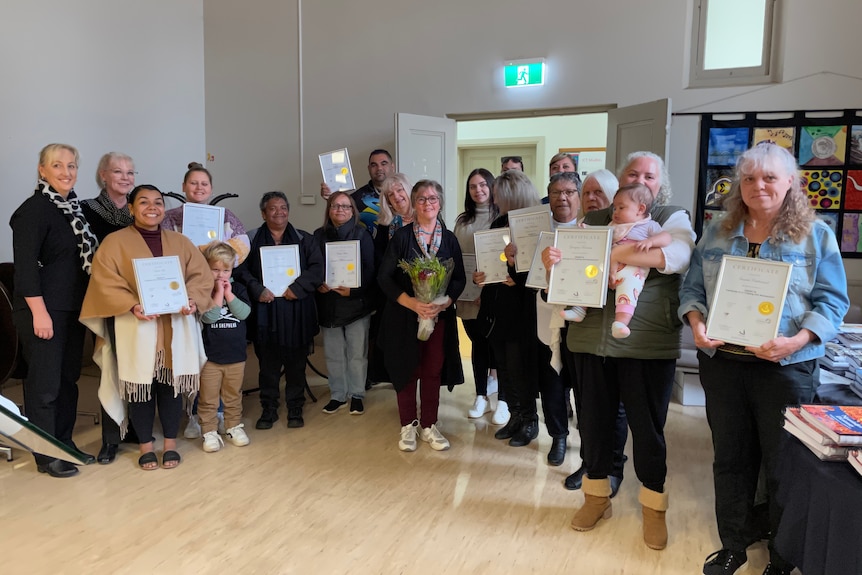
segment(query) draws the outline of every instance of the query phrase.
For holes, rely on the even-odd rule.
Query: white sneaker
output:
[[[491,408],[489,403],[486,397],[480,395],[475,398],[472,408],[468,410],[468,417],[473,419],[482,417],[486,413],[490,412]]]
[[[510,413],[508,407],[507,402],[502,400],[498,400],[496,408],[493,415],[491,419],[492,423],[498,425],[504,425],[509,422],[510,417]]]
[[[487,383],[486,396],[490,396],[498,392],[499,385],[496,377],[489,374],[487,378]]]
[[[203,439],[203,450],[208,453],[215,452],[219,451],[221,447],[224,443],[222,439],[215,430],[204,434]]]
[[[225,435],[226,431],[224,420],[224,414],[221,412],[217,412],[217,417],[218,421],[217,426],[217,432],[221,435]]]
[[[431,448],[437,451],[444,451],[450,449],[450,443],[437,428],[436,424],[432,424],[429,428],[422,428],[419,435],[421,439],[429,444]]]
[[[184,431],[184,437],[188,439],[193,439],[200,438],[202,434],[202,430],[198,421],[197,415],[190,415],[187,426]]]
[[[243,428],[244,428],[244,424],[241,423],[236,426],[226,430],[226,437],[234,446],[245,446],[249,444],[250,440]]]
[[[417,437],[418,421],[415,420],[409,424],[401,427],[400,438],[398,445],[399,449],[403,451],[410,452],[415,451],[417,447]]]

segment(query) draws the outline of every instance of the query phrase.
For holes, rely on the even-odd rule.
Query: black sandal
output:
[[[176,468],[180,464],[181,460],[181,456],[177,451],[173,450],[168,450],[163,453],[162,460],[162,468],[169,469]],[[173,465],[166,465],[173,462],[177,462]]]
[[[158,458],[154,452],[148,452],[144,453],[139,457],[138,462],[139,467],[144,470],[153,470],[158,469]],[[157,464],[153,467],[146,466],[152,464]]]

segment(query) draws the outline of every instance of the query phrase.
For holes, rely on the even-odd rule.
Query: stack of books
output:
[[[862,406],[802,405],[798,408],[788,407],[785,411],[784,429],[796,437],[820,459],[826,461],[840,461],[847,460],[851,448],[862,446]]]
[[[843,376],[850,368],[849,360],[847,359],[847,355],[850,350],[836,342],[827,342],[825,345],[825,354],[820,360],[820,367],[834,373]]]

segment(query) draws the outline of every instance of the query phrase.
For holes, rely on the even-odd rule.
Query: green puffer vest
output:
[[[577,353],[587,353],[604,357],[617,357],[641,359],[677,359],[680,354],[680,329],[682,324],[678,318],[680,274],[665,275],[652,268],[648,276],[629,327],[632,335],[624,339],[616,339],[611,336],[610,329],[615,314],[614,291],[610,289],[604,309],[588,308],[587,314],[582,323],[570,323],[566,341],[568,349]],[[656,206],[651,211],[652,218],[661,225],[674,213],[684,209],[677,206]],[[608,225],[611,221],[609,208],[587,214],[585,221],[588,225]]]

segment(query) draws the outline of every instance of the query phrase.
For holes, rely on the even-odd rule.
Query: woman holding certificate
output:
[[[493,193],[494,175],[484,168],[477,168],[470,173],[467,180],[467,188],[465,196],[465,210],[457,218],[454,231],[463,254],[472,254],[475,260],[474,232],[489,229],[499,211],[494,201]],[[489,400],[489,379],[496,379],[496,369],[491,369],[490,349],[487,338],[478,320],[479,302],[462,300],[458,302],[456,311],[472,344],[472,363],[476,393],[473,405],[468,412],[469,418],[479,418],[492,409]],[[498,406],[500,413],[495,412],[491,419],[496,423],[503,424],[509,419],[504,396],[498,394]],[[475,269],[469,269],[471,274]]]
[[[183,180],[182,189],[188,204],[208,204],[213,194],[212,177],[208,169],[198,162],[190,162]],[[224,228],[221,240],[231,245],[238,254],[238,260],[235,265],[241,263],[249,253],[250,245],[248,236],[242,223],[235,214],[228,209],[224,209],[224,216],[223,220]],[[167,210],[162,226],[166,229],[183,233],[183,206]]]
[[[349,194],[335,191],[327,200],[327,210],[323,226],[315,231],[314,239],[326,261],[326,279],[317,289],[316,298],[319,322],[323,332],[324,347],[331,398],[322,411],[331,415],[346,406],[349,396],[351,416],[364,414],[363,402],[368,364],[368,338],[372,308],[369,291],[374,275],[374,252],[373,239],[360,222],[355,203]]]
[[[200,370],[205,361],[200,325],[195,315],[197,309],[211,309],[212,273],[200,250],[181,234],[160,229],[165,212],[162,193],[154,185],[139,185],[129,195],[130,211],[134,221],[133,225],[108,235],[94,258],[92,278],[84,300],[80,318],[100,339],[96,346],[102,372],[99,396],[106,411],[116,421],[124,420],[124,402],[128,402],[129,416],[141,442],[139,465],[144,470],[154,470],[160,465],[154,449],[152,432],[157,405],[164,436],[164,451],[160,466],[169,469],[179,465],[181,458],[175,447],[182,408],[182,395],[199,390]],[[166,313],[153,313],[150,306],[177,298],[176,307]]]
[[[631,334],[627,339],[611,338],[610,327],[615,315],[614,305],[588,309],[583,322],[569,327],[566,339],[567,348],[573,353],[576,372],[581,391],[580,429],[586,473],[582,485],[585,502],[572,518],[571,527],[581,532],[593,529],[602,518],[611,516],[612,476],[615,472],[615,448],[619,445],[615,432],[621,400],[624,405],[633,439],[633,455],[636,473],[642,484],[638,498],[642,508],[644,542],[650,548],[663,549],[668,541],[665,514],[669,502],[665,484],[667,471],[664,429],[673,383],[676,361],[680,351],[680,322],[676,316],[680,276],[687,270],[695,237],[688,214],[683,208],[669,205],[670,185],[663,159],[650,152],[635,152],[628,156],[619,176],[620,185],[639,183],[646,185],[655,199],[650,216],[673,237],[669,246],[639,252],[631,243],[613,247],[610,259],[620,263],[651,268],[640,296],[638,309],[629,326]],[[611,221],[612,209],[586,212],[584,220],[588,226],[607,226]],[[548,249],[542,258],[546,268],[560,261],[560,249]]]
[[[378,274],[378,284],[387,298],[378,343],[383,350],[385,365],[396,391],[401,428],[399,447],[402,451],[416,451],[417,437],[438,451],[449,449],[450,444],[437,427],[440,385],[453,386],[464,382],[459,352],[456,317],[452,305],[465,287],[465,275],[460,247],[454,234],[444,228],[437,216],[442,208],[443,190],[438,182],[422,179],[411,190],[411,202],[415,210],[415,221],[397,230],[390,241]],[[441,297],[432,297],[430,303],[418,299],[414,282],[433,282],[438,287],[446,286]],[[416,268],[417,261],[438,261],[437,271],[426,275],[420,271],[413,280],[410,272]],[[417,329],[424,323],[432,323],[433,331],[421,341]],[[438,270],[451,264],[448,286]],[[417,405],[417,386],[422,406]]]
[[[733,573],[747,561],[746,548],[760,537],[752,513],[761,462],[765,465],[771,535],[776,533],[781,511],[774,497],[777,489],[776,463],[782,432],[783,407],[812,401],[817,383],[814,378],[817,358],[824,354],[824,343],[832,339],[849,307],[844,266],[834,234],[826,224],[817,219],[799,182],[797,162],[782,146],[763,142],[743,153],[738,160],[734,182],[722,206],[727,213],[723,219],[707,228],[693,255],[690,269],[681,290],[680,317],[690,324],[699,353],[700,375],[706,398],[706,409],[715,451],[713,466],[716,516],[722,549],[709,556],[702,571],[707,575]],[[733,308],[715,309],[725,290],[740,287],[723,285],[719,272],[724,255],[751,258],[752,266],[745,265],[755,285],[762,285],[761,303],[735,321],[738,331],[757,329],[745,324],[774,316],[778,322],[777,335],[757,345],[737,345],[720,340],[707,326],[710,318],[733,312]],[[769,562],[764,575],[789,574],[793,567],[778,554],[770,538]],[[772,261],[789,263],[789,283],[776,280],[768,264]],[[784,299],[783,307],[770,303]]]
[[[77,319],[90,276],[92,261],[98,242],[84,217],[73,189],[77,179],[79,156],[76,148],[63,144],[50,144],[40,151],[36,191],[15,210],[10,221],[15,270],[13,304],[13,320],[23,348],[23,356],[28,365],[28,374],[24,382],[26,415],[31,422],[75,450],[72,436],[76,418],[78,396],[77,380],[80,374],[85,331]],[[67,477],[77,474],[78,468],[70,462],[34,453],[38,471],[56,477]]]

